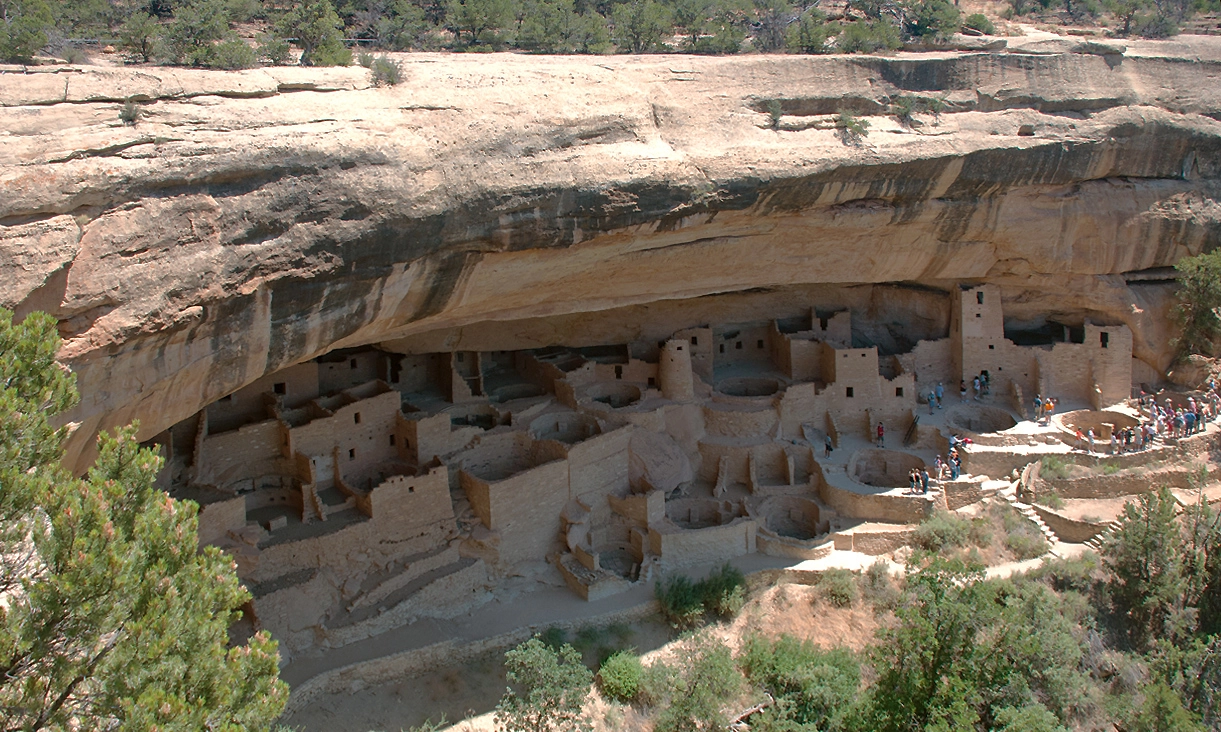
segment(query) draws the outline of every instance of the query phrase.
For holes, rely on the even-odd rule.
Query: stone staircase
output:
[[[1117,519],[1109,523],[1103,530],[1085,542],[1085,545],[1097,552],[1101,551],[1103,545],[1107,537],[1120,528],[1121,524]]]
[[[1048,543],[1049,547],[1049,553],[1058,557],[1062,555],[1059,549],[1059,538],[1051,528],[1044,522],[1031,505],[1019,501],[1016,494],[1017,483],[1010,486],[1010,488],[999,491],[998,494],[1012,507],[1020,514],[1035,525]]]

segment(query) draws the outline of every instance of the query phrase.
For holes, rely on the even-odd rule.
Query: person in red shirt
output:
[[[876,442],[878,447],[884,447],[884,426],[882,422],[879,422],[877,426],[877,435]]]

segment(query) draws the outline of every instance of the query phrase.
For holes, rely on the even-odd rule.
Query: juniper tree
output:
[[[37,312],[15,325],[9,312],[0,309],[0,596],[0,715],[3,730],[79,729],[84,730],[265,730],[284,707],[288,690],[278,679],[276,643],[260,633],[243,645],[230,646],[227,630],[250,595],[237,579],[232,561],[215,548],[197,548],[197,506],[174,500],[154,486],[161,459],[136,443],[134,427],[101,438],[97,463],[84,479],[71,476],[60,465],[65,430],[53,427],[50,418],[70,407],[77,399],[73,377],[55,362],[58,340],[55,319]]]

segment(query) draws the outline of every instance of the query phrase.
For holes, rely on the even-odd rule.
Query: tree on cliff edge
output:
[[[227,632],[238,609],[250,597],[235,575],[233,563],[215,548],[197,549],[197,506],[174,500],[153,486],[161,461],[154,452],[138,447],[132,427],[101,438],[98,462],[85,479],[72,478],[60,465],[65,430],[52,428],[49,418],[69,408],[77,398],[73,378],[54,360],[59,342],[54,318],[37,312],[14,326],[11,313],[0,308],[0,730],[52,730],[266,730],[287,701],[287,688],[278,678],[276,643],[261,633],[244,646],[229,647]]]
[[[1221,319],[1217,316],[1221,305],[1221,250],[1180,260],[1176,265],[1179,275],[1179,296],[1180,306],[1175,313],[1182,330],[1177,343],[1182,356],[1193,354],[1213,355],[1215,348],[1214,343],[1221,335]]]

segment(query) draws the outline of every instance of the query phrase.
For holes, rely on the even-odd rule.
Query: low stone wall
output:
[[[286,712],[299,710],[319,695],[355,691],[368,686],[399,680],[424,673],[437,668],[460,664],[490,652],[510,648],[532,637],[540,628],[529,626],[473,642],[459,642],[451,640],[374,659],[354,663],[322,673],[292,688]],[[576,622],[550,623],[546,626],[574,630],[581,627],[608,625],[621,622],[631,622],[659,613],[659,607],[654,599],[633,607]]]
[[[756,538],[757,551],[768,556],[783,557],[807,560],[819,559],[829,555],[836,548],[834,542],[826,539],[805,540],[805,541],[779,535],[760,528]]]
[[[1108,524],[1102,523],[1095,523],[1069,518],[1061,515],[1044,506],[1035,504],[1031,506],[1044,522],[1056,535],[1062,541],[1073,543],[1083,543],[1103,532]]]
[[[839,514],[852,518],[883,521],[895,523],[919,523],[932,514],[935,504],[934,496],[913,496],[878,493],[861,493],[851,490],[834,486],[830,481],[824,480],[819,487],[819,496],[826,505]],[[846,475],[840,479],[848,480]]]
[[[726,525],[687,530],[671,525],[664,525],[656,528],[650,526],[649,537],[650,549],[653,554],[659,556],[667,569],[693,564],[721,562],[756,551],[756,537],[757,523],[754,519],[739,518]]]
[[[946,481],[940,484],[944,496],[946,509],[952,511],[976,503],[983,498],[982,483],[977,480],[958,480],[956,481]]]
[[[1191,489],[1198,467],[1193,465],[1182,465],[1162,469],[1109,475],[1099,474],[1067,479],[1049,478],[1045,469],[1041,472],[1042,483],[1064,498],[1085,499],[1113,498],[1141,494],[1162,486],[1180,490]],[[1214,471],[1209,474],[1209,480],[1217,480],[1218,472]]]
[[[478,590],[487,584],[487,567],[481,559],[475,559],[469,564],[434,580],[398,604],[367,620],[343,627],[325,630],[325,641],[328,646],[334,648],[352,643],[410,623],[420,616],[446,617],[460,614],[469,608],[477,599]],[[445,608],[445,613],[438,612],[438,608]]]

